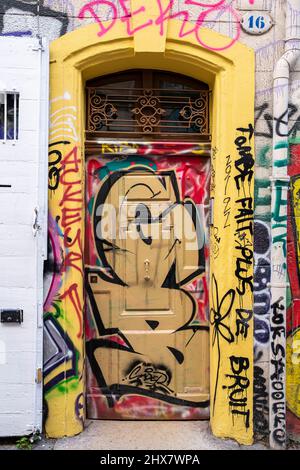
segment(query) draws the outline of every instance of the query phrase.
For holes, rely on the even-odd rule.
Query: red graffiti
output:
[[[81,189],[80,189],[76,191],[72,191],[72,186],[77,183],[71,183],[66,187],[63,198],[60,203],[60,207],[61,207],[67,202],[75,202],[80,203],[82,202],[82,198]]]
[[[82,218],[81,213],[82,207],[78,208],[65,208],[65,206],[62,210],[62,220],[61,224],[63,228],[65,228],[80,222]]]
[[[202,8],[196,20],[192,23],[191,13],[187,10],[181,10],[174,13],[174,6],[175,0],[168,0],[167,6],[162,5],[162,0],[156,0],[157,5],[159,12],[156,18],[151,18],[149,12],[149,19],[147,19],[147,6],[142,6],[136,10],[132,11],[129,10],[129,0],[119,0],[118,2],[123,13],[118,19],[118,10],[116,4],[108,0],[92,0],[82,7],[78,15],[78,19],[83,19],[91,15],[99,27],[98,36],[102,37],[112,29],[118,20],[125,23],[128,36],[132,36],[137,32],[150,26],[156,25],[159,29],[159,34],[163,36],[165,22],[172,19],[177,19],[182,21],[178,37],[182,38],[193,34],[198,43],[206,49],[217,51],[228,49],[239,39],[240,31],[239,17],[237,11],[225,0],[220,0],[213,3],[202,2],[193,0],[184,0],[184,6],[197,6]],[[236,31],[234,37],[230,39],[225,45],[217,47],[214,45],[207,44],[201,34],[202,28],[207,26],[209,22],[214,22],[221,19],[223,14],[229,14],[233,16],[236,24]],[[96,12],[98,6],[105,6],[109,8],[111,13],[111,19],[108,21],[101,19]],[[141,15],[141,22],[137,22],[136,28],[132,28],[131,21],[134,16],[136,21]]]
[[[60,177],[60,184],[62,184],[64,188],[62,198],[59,205],[62,209],[61,225],[64,230],[64,245],[66,249],[66,253],[62,268],[62,272],[66,272],[68,267],[72,267],[78,271],[83,275],[82,262],[82,258],[83,252],[81,240],[81,230],[73,226],[82,221],[82,211],[83,207],[82,202],[82,190],[81,179],[79,176],[79,165],[82,161],[78,157],[78,149],[75,145],[72,150],[61,160],[62,170]],[[76,230],[74,235],[72,232],[74,228]]]
[[[292,210],[292,206],[291,193],[290,195],[288,209],[288,228],[287,241],[288,247],[287,254],[289,279],[291,288],[292,300],[287,316],[287,332],[288,334],[300,326],[300,279],[298,266],[299,262],[297,252],[297,245],[299,242],[297,235],[297,230],[295,220],[295,215]],[[300,173],[300,162],[299,158],[300,154],[300,146],[297,144],[291,146],[290,160],[290,164],[288,168],[288,173],[290,177],[297,177]],[[297,204],[296,200],[293,204]]]
[[[75,262],[79,262],[81,266],[82,262],[82,255],[81,253],[77,253],[70,251],[72,252],[67,253],[65,257],[64,264],[62,270],[62,272],[66,272],[66,271],[68,267],[72,267],[80,272],[81,275],[83,275],[83,272],[81,268],[75,264]]]
[[[291,179],[290,185],[291,191],[289,192],[288,215],[287,250],[287,261],[289,280],[291,292],[291,299],[287,311],[287,331],[288,341],[294,337],[300,327],[300,282],[299,257],[297,248],[299,245],[299,232],[297,228],[298,211],[299,203],[299,193],[294,185],[299,180],[300,170],[300,144],[290,145],[290,159],[288,169],[288,174]],[[286,424],[288,433],[292,436],[300,436],[300,422],[299,415],[295,414],[295,409],[287,409]],[[296,372],[297,368],[296,364],[291,364],[290,368],[295,371],[295,375],[290,378],[290,382],[296,382]],[[294,387],[293,393],[296,394],[295,402],[299,401],[299,391],[300,387]],[[293,362],[293,356],[297,357],[296,352],[297,348],[293,349],[293,343],[298,344],[291,341],[293,354],[291,359]]]
[[[76,181],[66,181],[66,175],[72,173],[76,175],[78,175],[79,169],[79,164],[81,163],[81,159],[78,159],[78,150],[77,146],[74,146],[72,150],[61,160],[61,166],[63,171],[61,172],[60,177],[60,182],[65,185],[70,184],[80,184],[80,179]],[[71,165],[71,168],[68,166]]]
[[[77,231],[75,237],[71,238],[71,228],[69,227],[67,227],[64,234],[64,245],[66,248],[70,248],[77,244],[80,248],[82,252],[81,232],[81,231],[79,228]]]
[[[80,338],[81,337],[83,332],[82,317],[82,307],[78,291],[78,286],[75,282],[60,296],[61,301],[62,300],[68,297],[70,300],[73,306],[79,322],[79,332],[77,333],[77,337]]]

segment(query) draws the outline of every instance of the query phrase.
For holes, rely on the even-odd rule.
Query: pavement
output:
[[[228,439],[221,439],[217,438],[212,435],[208,421],[105,421],[87,420],[85,430],[79,435],[72,437],[57,439],[49,439],[43,438],[32,448],[35,450],[167,450],[269,450],[263,443],[257,443],[251,446],[240,445],[235,441]],[[0,441],[0,450],[15,450],[17,438],[11,439],[2,439]]]

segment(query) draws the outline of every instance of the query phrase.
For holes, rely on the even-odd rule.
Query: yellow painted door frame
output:
[[[251,444],[253,439],[253,298],[253,246],[252,233],[253,225],[254,161],[253,138],[254,104],[254,51],[237,42],[225,51],[211,50],[200,46],[195,37],[178,38],[182,22],[172,19],[164,23],[164,34],[160,35],[149,28],[128,36],[125,24],[118,22],[104,37],[98,38],[98,25],[90,25],[74,31],[51,43],[50,91],[51,95],[49,167],[49,226],[51,247],[60,270],[53,275],[44,314],[52,320],[53,335],[61,333],[64,337],[64,346],[68,354],[57,356],[45,377],[45,397],[47,405],[46,432],[51,438],[80,433],[84,423],[84,333],[83,328],[84,294],[83,252],[84,242],[84,126],[85,111],[84,88],[85,81],[98,76],[135,68],[151,68],[184,74],[207,83],[212,91],[211,116],[212,144],[212,174],[211,193],[213,213],[211,230],[210,283],[210,311],[211,339],[210,362],[211,427],[216,436],[234,438],[241,443]],[[213,44],[216,50],[225,37],[204,28],[201,32],[205,44]]]

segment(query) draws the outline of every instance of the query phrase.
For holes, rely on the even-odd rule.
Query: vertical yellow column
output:
[[[221,134],[216,145],[213,149],[212,168],[213,225],[211,229],[211,247],[212,253],[210,295],[211,347],[211,423],[214,434],[220,437],[231,437],[243,444],[251,444],[253,440],[253,244],[254,192],[254,136],[252,107],[254,102],[254,65],[253,76],[242,77],[245,83],[241,83],[240,77],[229,72],[216,82],[216,93],[222,93],[226,81],[231,81],[233,89],[238,89],[243,92],[235,95],[227,96],[222,105],[236,111],[222,120],[227,111],[223,109],[214,109],[214,118],[221,121]],[[236,107],[234,102],[239,99],[241,104]],[[253,61],[253,57],[249,54],[247,59]]]
[[[46,274],[48,291],[45,306],[45,342],[44,389],[47,408],[45,427],[48,436],[57,437],[79,433],[83,429],[84,411],[84,380],[83,376],[84,364],[83,287],[83,242],[84,232],[83,161],[81,139],[81,129],[77,106],[81,90],[72,80],[72,69],[55,62],[51,66],[50,129],[49,152],[49,268]],[[76,89],[78,96],[73,96]]]

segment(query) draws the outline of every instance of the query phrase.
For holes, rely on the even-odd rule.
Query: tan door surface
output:
[[[175,419],[204,418],[208,416],[209,385],[208,327],[207,314],[208,309],[206,276],[208,271],[207,232],[207,217],[209,161],[198,157],[154,157],[128,157],[121,160],[110,160],[94,157],[87,160],[86,287],[87,300],[86,325],[87,339],[86,346],[88,359],[87,372],[88,378],[87,389],[88,417],[94,418]]]

